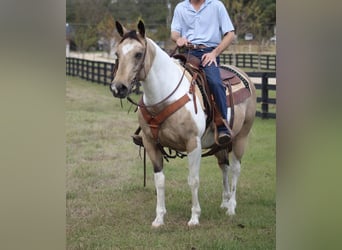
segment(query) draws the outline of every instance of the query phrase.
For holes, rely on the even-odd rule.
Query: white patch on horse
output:
[[[128,52],[129,52],[134,48],[133,44],[126,44],[122,47],[122,51],[125,56]]]

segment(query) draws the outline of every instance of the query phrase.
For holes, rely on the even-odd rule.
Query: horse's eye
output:
[[[135,54],[135,59],[141,59],[143,54],[139,52]]]

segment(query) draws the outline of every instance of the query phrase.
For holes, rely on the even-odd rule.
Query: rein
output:
[[[165,102],[176,92],[179,87],[180,86],[185,74],[186,70],[185,66],[181,77],[175,89],[167,96],[163,99],[157,103],[150,105],[146,105],[141,102],[142,103],[138,103],[133,100],[128,96],[126,97],[129,102],[130,100],[130,102],[138,107],[140,107],[149,108],[154,107],[161,104]],[[145,56],[147,48],[147,41],[145,41],[145,51],[143,59],[143,61],[142,65],[137,74],[138,74],[144,64]],[[132,82],[133,85],[135,85],[139,82],[136,78],[137,75],[136,75]],[[176,49],[178,48],[177,46]]]
[[[175,89],[167,96],[163,99],[157,103],[150,105],[146,105],[142,103],[137,103],[128,96],[126,97],[128,101],[129,101],[133,104],[139,107],[149,108],[154,107],[161,104],[166,101],[176,92],[179,87],[180,86],[185,74],[186,69],[184,68],[182,75]],[[137,81],[133,83],[136,85],[139,82]]]
[[[133,79],[131,83],[132,85],[136,85],[139,81],[138,81],[137,77],[141,70],[144,69],[144,74],[146,78],[146,71],[144,65],[145,67],[145,59],[147,51],[147,41],[145,38],[145,46],[143,55],[140,66],[139,67],[134,78]]]

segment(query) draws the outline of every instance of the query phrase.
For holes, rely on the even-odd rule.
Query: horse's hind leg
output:
[[[240,137],[235,139],[233,145],[232,155],[230,164],[229,164],[227,151],[223,150],[216,154],[217,159],[222,172],[223,182],[223,188],[221,208],[227,209],[227,215],[235,215],[235,209],[237,204],[236,199],[236,193],[238,180],[240,175],[241,167],[241,159],[244,152],[245,147],[247,139],[247,137]],[[231,186],[229,186],[229,175],[231,175]]]
[[[235,213],[235,209],[237,204],[236,199],[236,193],[238,180],[240,175],[241,167],[241,159],[244,153],[247,141],[247,135],[243,135],[242,133],[234,140],[233,145],[232,154],[230,167],[231,177],[231,185],[230,196],[229,200],[227,204],[227,214],[230,215],[234,215]]]
[[[228,154],[227,150],[222,150],[215,154],[215,155],[217,158],[220,169],[221,167],[222,175],[223,190],[222,195],[222,202],[220,207],[223,208],[228,208],[228,204],[230,196],[230,191],[228,175],[229,169],[229,165]]]
[[[236,193],[237,185],[240,174],[241,165],[240,161],[233,152],[232,155],[232,157],[230,169],[232,175],[231,180],[231,189],[230,196],[229,200],[227,204],[227,214],[230,215],[234,215],[235,213],[235,209],[237,204],[236,199]]]
[[[221,208],[226,209],[227,209],[227,214],[229,215],[233,215],[235,214],[236,202],[236,188],[238,180],[240,173],[240,161],[238,160],[233,151],[231,163],[232,164],[228,165],[228,155],[227,151],[223,150],[216,154],[217,159],[222,172],[223,188]],[[231,181],[231,187],[230,189],[229,182],[229,178],[228,178],[230,173],[232,174]]]

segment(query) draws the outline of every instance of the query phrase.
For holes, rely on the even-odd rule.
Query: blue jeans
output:
[[[219,69],[213,62],[210,66],[205,66],[204,68],[201,64],[201,67],[204,71],[205,72],[209,88],[214,97],[215,101],[220,113],[221,113],[223,119],[227,120],[227,110],[226,95],[226,91],[225,87],[222,82],[220,74]],[[208,47],[208,48],[192,50],[189,53],[195,56],[201,60],[203,54],[211,52],[214,48]],[[223,131],[227,131],[227,129],[224,125],[217,128],[219,132]],[[216,61],[219,66],[219,57],[218,58],[217,56]]]

